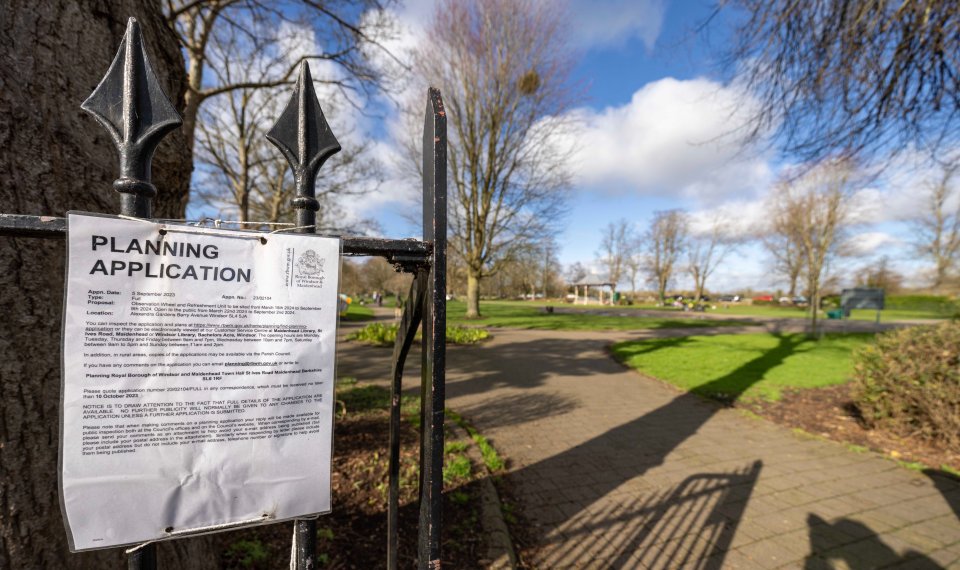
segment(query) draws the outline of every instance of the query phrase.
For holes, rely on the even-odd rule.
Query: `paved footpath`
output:
[[[448,357],[448,406],[466,416],[512,461],[508,472],[538,539],[537,556],[528,562],[539,568],[935,568],[960,567],[960,483],[908,470],[875,455],[856,453],[839,444],[813,439],[713,404],[626,369],[609,357],[604,348],[614,341],[651,335],[701,334],[705,331],[589,332],[494,330],[494,338],[480,347],[450,347]],[[366,350],[343,350],[340,373],[385,378]],[[411,366],[407,378],[416,378],[417,371]]]

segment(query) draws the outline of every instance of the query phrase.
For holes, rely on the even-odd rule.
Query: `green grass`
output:
[[[506,467],[506,463],[493,446],[489,442],[486,437],[481,434],[461,416],[457,413],[451,410],[447,409],[444,414],[467,432],[473,441],[477,444],[483,458],[484,463],[490,472],[496,472],[500,471]]]
[[[361,305],[358,303],[351,303],[348,307],[346,315],[342,317],[343,320],[350,321],[361,321],[370,320],[374,318],[373,310],[370,307]]]
[[[844,383],[849,379],[853,366],[851,355],[853,350],[874,340],[872,334],[827,335],[817,342],[802,334],[749,334],[742,335],[692,336],[688,337],[624,342],[613,345],[612,351],[616,358],[642,372],[703,396],[729,402],[741,399],[762,398],[777,401],[784,389],[799,389],[820,387]]]
[[[470,477],[472,470],[469,458],[463,455],[458,454],[446,460],[443,469],[443,482],[448,483],[460,480],[466,480]]]
[[[399,327],[398,323],[391,323],[373,322],[346,336],[347,340],[353,340],[380,347],[392,347],[396,342]],[[489,338],[489,332],[485,329],[477,327],[470,327],[447,324],[446,337],[447,344],[462,345],[477,344]],[[423,329],[417,329],[416,338],[421,338]]]
[[[952,316],[934,311],[916,310],[892,309],[881,310],[881,322],[894,322],[900,320],[931,319],[943,320],[948,319]],[[872,310],[852,310],[850,320],[857,320],[874,321],[876,318],[876,311]]]
[[[336,397],[346,414],[361,414],[372,411],[389,409],[391,400],[391,393],[389,388],[377,385],[358,385],[355,380],[351,382],[341,379],[337,386]],[[419,414],[419,396],[404,394],[401,398],[401,409],[402,413],[409,416]]]
[[[722,304],[716,304],[717,309],[713,310],[709,310],[709,314],[720,315],[725,314],[743,316],[752,316],[774,318],[805,318],[808,316],[805,308],[791,307],[784,307],[764,305],[745,305],[731,304],[725,309]],[[823,314],[824,319],[827,315]]]
[[[482,319],[465,319],[466,305],[462,301],[448,301],[447,306],[448,322],[456,324],[511,328],[548,330],[626,330],[676,328],[695,328],[740,325],[744,324],[740,322],[711,319],[696,320],[687,318],[630,316],[624,317],[591,314],[577,311],[549,314],[544,311],[544,302],[482,301],[480,307]],[[622,307],[606,307],[619,311]]]
[[[774,318],[807,318],[808,314],[805,308],[762,305],[737,305],[731,304],[728,309],[717,303],[717,309],[707,311],[713,315],[725,315],[750,316]],[[928,319],[947,319],[949,315],[934,311],[918,310],[888,309],[881,312],[881,322],[893,322],[901,320]],[[876,320],[876,310],[854,310],[851,314],[851,320],[872,321]],[[659,307],[660,310],[680,311],[678,309]],[[820,318],[826,319],[826,311],[821,311]],[[657,307],[645,307],[649,309]]]

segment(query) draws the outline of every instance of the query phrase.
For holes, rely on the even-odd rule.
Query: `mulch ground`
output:
[[[915,438],[903,437],[880,430],[866,429],[850,396],[850,386],[839,385],[825,388],[784,392],[781,401],[769,402],[760,400],[737,404],[738,407],[744,408],[784,426],[795,428],[839,442],[865,447],[901,461],[918,462],[936,469],[946,466],[960,470],[960,455],[944,447]]]
[[[384,409],[350,414],[336,423],[332,481],[333,513],[318,518],[318,568],[345,569],[368,569],[386,566],[387,520],[388,414]],[[485,547],[479,523],[479,483],[474,480],[447,485],[444,491],[442,561],[443,568],[481,568]],[[231,570],[288,569],[293,523],[285,523],[224,533],[217,535],[221,555],[221,568]],[[398,562],[401,568],[415,567],[417,558],[417,533],[419,509],[417,498],[418,430],[408,421],[403,421],[401,432],[401,507],[399,515],[400,543]]]

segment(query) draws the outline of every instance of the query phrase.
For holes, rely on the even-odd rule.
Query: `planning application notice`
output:
[[[279,520],[329,511],[340,240],[292,234],[260,234],[175,226],[112,217],[70,213],[69,218],[67,290],[64,314],[60,468],[61,500],[72,550],[100,548],[164,538],[181,531],[254,520]]]

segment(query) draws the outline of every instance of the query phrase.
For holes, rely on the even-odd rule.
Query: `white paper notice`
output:
[[[61,440],[61,500],[73,551],[142,542],[201,527],[256,520],[273,521],[330,511],[330,478],[340,240],[291,234],[259,234],[210,230],[70,213],[67,290],[64,316]]]

